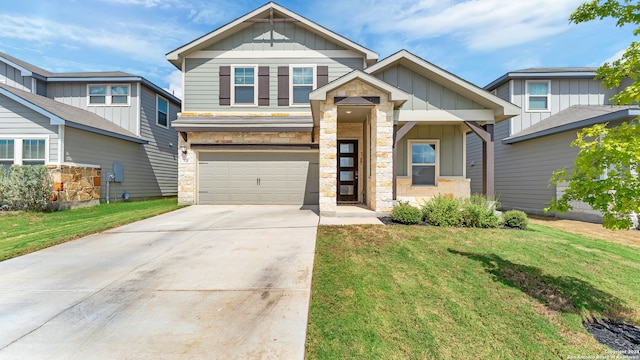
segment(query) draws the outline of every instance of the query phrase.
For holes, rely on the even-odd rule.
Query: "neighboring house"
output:
[[[491,158],[493,125],[521,113],[518,107],[404,50],[378,62],[377,54],[275,3],[269,3],[167,54],[167,59],[184,73],[182,110],[173,126],[180,132],[179,181],[178,195],[180,204],[278,204],[319,205],[321,215],[334,215],[340,204],[359,204],[378,213],[390,212],[395,200],[404,200],[418,204],[434,195],[469,196],[471,190],[466,171],[466,135],[470,130],[480,133],[486,141],[487,169],[484,181],[486,194],[492,191]]]
[[[55,197],[60,208],[97,203],[102,200],[118,201],[127,196],[132,200],[177,195],[177,132],[170,126],[180,108],[180,100],[142,77],[120,72],[52,73],[0,52],[0,165],[23,164],[43,164],[49,167],[55,182]]]
[[[636,118],[640,113],[638,106],[613,106],[609,98],[623,88],[607,89],[601,86],[600,80],[595,79],[595,68],[539,68],[510,72],[487,85],[485,89],[519,106],[522,110],[521,114],[495,126],[495,192],[499,201],[505,209],[519,209],[531,213],[542,214],[552,198],[561,196],[564,187],[548,186],[553,171],[564,167],[571,168],[578,152],[577,148],[569,146],[582,128],[598,123],[608,122],[611,126]],[[481,179],[481,142],[474,135],[467,138],[467,173],[472,180],[472,193],[481,191],[475,180]],[[575,203],[573,211],[558,216],[591,221],[601,221],[601,214],[591,209],[587,204]]]

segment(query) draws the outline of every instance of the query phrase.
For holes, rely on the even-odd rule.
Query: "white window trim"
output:
[[[291,64],[289,68],[289,107],[310,107],[310,103],[302,104],[294,104],[293,87],[294,89],[293,78],[293,68],[312,68],[312,91],[316,89],[317,85],[317,64]]]
[[[45,152],[44,165],[48,165],[51,164],[49,157],[50,157],[50,141],[49,136],[45,135],[25,135],[21,134],[13,135],[5,135],[3,134],[0,139],[5,140],[14,140],[14,165],[23,165],[23,159],[22,154],[23,140],[45,140]]]
[[[411,181],[411,186],[422,187],[437,187],[440,174],[439,170],[440,166],[440,139],[407,139],[407,175]],[[412,181],[412,144],[417,144],[431,144],[435,145],[436,152],[435,165],[435,174],[434,185],[414,185]]]
[[[231,106],[240,107],[253,107],[258,105],[258,65],[246,64],[248,65],[231,65],[231,75],[230,87],[231,85],[230,94]],[[235,68],[254,68],[254,85],[253,83],[254,91],[254,102],[251,104],[235,104],[235,86],[236,88],[235,79]]]
[[[87,107],[112,106],[130,106],[131,100],[131,84],[101,84],[87,84],[86,90],[87,94]],[[90,93],[90,86],[104,86],[106,94],[105,95],[105,104],[92,104],[90,101],[91,94]],[[112,98],[113,94],[111,92],[111,87],[121,87],[125,85],[128,89],[127,99],[127,103],[112,103]]]
[[[155,114],[156,120],[156,125],[162,128],[168,129],[170,124],[169,114],[170,112],[170,102],[165,98],[157,94],[156,95],[156,110]],[[158,115],[159,112],[158,101],[160,99],[164,100],[167,104],[167,108],[166,119],[167,124],[165,125],[159,124],[159,120]]]
[[[551,80],[525,80],[525,102],[526,112],[550,112],[551,100],[550,92],[551,90]],[[530,101],[530,97],[529,90],[529,83],[547,83],[547,109],[530,109],[529,107]],[[537,97],[541,97],[544,95],[532,95]]]

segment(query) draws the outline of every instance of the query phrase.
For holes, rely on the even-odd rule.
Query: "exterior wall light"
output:
[[[184,154],[188,153],[187,152],[186,146],[185,144],[181,144],[180,147],[181,152]]]

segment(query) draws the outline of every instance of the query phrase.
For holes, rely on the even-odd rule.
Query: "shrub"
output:
[[[42,165],[25,165],[23,166],[13,165],[8,172],[0,176],[0,189],[2,193],[0,196],[2,202],[8,209],[13,210],[45,211],[51,208],[49,200],[53,194],[53,183],[49,173],[46,167]]]
[[[5,199],[7,191],[8,191],[9,173],[7,168],[1,165],[0,166],[0,210],[7,206],[5,204]]]
[[[460,226],[462,223],[461,202],[457,199],[438,195],[427,202],[422,206],[422,210],[425,220],[429,223],[436,226]]]
[[[500,219],[495,210],[499,203],[495,202],[491,202],[482,196],[478,195],[474,195],[462,202],[462,225],[467,227],[486,228],[497,228],[500,223]]]
[[[503,215],[503,219],[505,226],[512,228],[522,229],[523,230],[527,228],[528,224],[528,219],[527,215],[523,211],[515,210],[508,210]]]
[[[393,207],[391,215],[393,221],[404,224],[419,224],[422,220],[423,216],[421,210],[417,208],[406,203],[401,202]]]

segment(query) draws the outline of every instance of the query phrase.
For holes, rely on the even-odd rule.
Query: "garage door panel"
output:
[[[310,153],[264,152],[266,153],[200,153],[198,181],[199,195],[198,203],[207,204],[318,204],[318,153]]]

